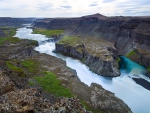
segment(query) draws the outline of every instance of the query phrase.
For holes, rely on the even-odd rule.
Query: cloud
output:
[[[73,7],[69,6],[62,6],[60,7],[68,9],[69,7],[69,9]]]
[[[50,3],[46,4],[39,3],[38,5],[37,3],[37,9],[42,10],[48,10],[54,6]]]
[[[29,16],[36,17],[62,17],[60,16],[67,17],[76,17],[98,13],[108,16],[115,16],[126,15],[130,16],[135,15],[139,16],[142,15],[150,15],[149,13],[150,9],[150,0],[93,0],[86,0],[86,3],[85,0],[40,0],[29,0],[31,1],[23,0],[0,0],[0,6],[1,4],[0,11],[0,17],[9,17],[7,16],[16,17],[31,17]]]
[[[103,0],[103,3],[113,2],[117,0]]]
[[[98,6],[98,4],[94,3],[96,4],[90,4],[89,6],[91,7]]]

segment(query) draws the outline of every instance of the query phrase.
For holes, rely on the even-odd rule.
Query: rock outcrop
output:
[[[110,48],[104,49],[103,47],[102,51],[108,51],[113,53],[110,55],[107,54],[106,57],[104,53],[103,55],[94,55],[90,53],[87,51],[85,46],[84,45],[84,44],[76,46],[76,47],[71,46],[63,44],[57,43],[56,44],[56,51],[68,56],[70,56],[74,58],[76,58],[80,60],[89,67],[90,70],[100,75],[107,76],[118,76],[120,75],[119,68],[118,64],[116,60],[117,56],[118,55],[117,50],[113,49],[114,48]],[[104,57],[102,56],[104,55]]]
[[[1,95],[14,90],[15,89],[14,85],[15,86],[13,82],[9,80],[11,79],[10,78],[2,73],[2,71],[0,71],[0,95]]]
[[[22,26],[22,24],[28,24],[32,23],[35,19],[36,18],[18,18],[4,17],[0,17],[0,26],[5,26],[18,27]]]
[[[117,112],[118,113],[132,113],[131,109],[125,104],[124,103],[123,101],[116,97],[115,96],[114,94],[104,89],[99,85],[95,83],[92,83],[90,87],[85,84],[81,82],[76,79],[71,79],[69,83],[69,87],[70,87],[72,92],[76,95],[83,100],[84,100],[87,105],[92,106],[93,109],[97,109],[102,112],[111,113]]]
[[[13,43],[8,43],[2,46],[0,46],[0,54],[4,57],[6,58],[4,59],[11,59],[18,58],[24,56],[31,56],[36,55],[39,53],[35,51],[34,51],[33,47],[39,44],[37,43],[39,42],[27,40],[23,40],[17,43],[11,44]]]

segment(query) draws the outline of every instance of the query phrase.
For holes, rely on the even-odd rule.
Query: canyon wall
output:
[[[21,27],[23,23],[24,24],[28,24],[32,23],[35,19],[36,18],[18,18],[4,17],[0,17],[0,26],[6,26],[17,27]]]
[[[148,60],[141,60],[141,58],[144,58],[149,59],[150,49],[150,45],[149,47],[150,41],[150,17],[121,17],[123,16],[115,17],[108,17],[98,14],[94,14],[96,15],[91,15],[78,18],[58,18],[50,19],[48,20],[46,25],[41,23],[46,23],[42,20],[34,22],[34,27],[39,27],[43,28],[43,25],[44,25],[44,28],[49,29],[63,29],[65,30],[65,34],[70,35],[79,36],[83,38],[90,37],[94,39],[95,38],[101,39],[106,41],[111,42],[118,51],[119,55],[123,55],[128,56],[129,53],[136,49],[139,50],[140,48],[140,57],[136,61],[143,65],[147,67],[147,68],[150,67],[150,64],[146,64],[144,63]],[[133,60],[136,60],[132,57],[129,57]]]

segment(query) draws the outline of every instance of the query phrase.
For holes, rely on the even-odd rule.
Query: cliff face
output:
[[[27,24],[31,23],[36,19],[34,18],[16,18],[4,17],[0,17],[0,26],[5,26],[18,27],[22,26],[22,24]]]
[[[112,58],[108,59],[110,58],[103,59],[105,58],[100,58],[101,56],[90,54],[92,53],[89,53],[87,49],[84,45],[85,44],[79,45],[75,47],[68,45],[57,43],[56,44],[56,51],[68,56],[70,56],[76,58],[80,60],[89,67],[90,70],[100,75],[107,76],[119,76],[120,74],[119,69],[117,68],[119,68],[118,64],[115,59],[116,59],[118,55],[117,50],[116,50],[112,48],[106,48],[110,51],[108,52],[112,52],[112,53],[110,57]],[[104,47],[103,50],[104,51],[105,51]]]
[[[49,29],[63,29],[65,30],[65,34],[69,35],[73,35],[83,37],[87,37],[96,38],[100,39],[105,40],[112,43],[117,49],[120,55],[126,55],[135,49],[140,49],[148,51],[145,53],[142,52],[141,55],[143,57],[138,58],[138,62],[144,65],[146,60],[144,61],[139,59],[144,58],[148,59],[150,58],[147,54],[146,56],[147,52],[149,55],[150,51],[149,52],[150,45],[149,47],[150,41],[150,17],[107,17],[97,14],[96,15],[84,16],[85,17],[75,18],[60,18],[50,19],[50,20],[44,28]],[[43,25],[45,25],[40,23],[45,21],[41,20],[39,21],[37,21],[34,23],[34,27],[44,27],[42,26]],[[150,63],[149,65],[145,65],[146,67],[150,67]]]

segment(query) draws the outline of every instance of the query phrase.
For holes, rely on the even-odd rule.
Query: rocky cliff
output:
[[[91,40],[95,38],[107,41],[111,43],[115,46],[118,51],[119,55],[126,55],[126,56],[135,49],[139,49],[146,50],[146,54],[142,50],[140,57],[137,62],[141,63],[142,64],[148,68],[150,65],[145,65],[145,61],[150,58],[148,54],[150,53],[149,49],[150,47],[149,45],[150,41],[150,31],[149,33],[150,25],[150,17],[122,17],[124,16],[116,17],[107,17],[99,14],[95,14],[95,15],[84,16],[79,18],[61,18],[49,19],[49,21],[47,21],[47,25],[43,28],[50,29],[63,29],[65,30],[65,34],[69,35],[78,36],[85,38],[89,37],[92,39]],[[43,22],[45,21],[41,20],[39,21],[35,21],[34,26],[35,27],[43,27],[41,23],[41,22],[45,23]],[[141,60],[141,58],[145,58],[145,60]]]
[[[22,24],[28,24],[32,23],[35,19],[36,18],[16,18],[4,17],[0,17],[0,26],[5,26],[18,27],[22,26]]]
[[[117,50],[112,48],[108,47],[104,49],[105,48],[102,48],[103,54],[99,54],[101,55],[95,53],[95,54],[90,53],[90,51],[86,50],[89,48],[86,48],[84,44],[78,45],[74,47],[75,46],[65,45],[67,44],[56,43],[56,52],[59,52],[65,55],[70,56],[76,58],[80,60],[89,67],[90,70],[100,75],[107,76],[119,76],[120,74],[118,65],[116,60],[118,55]],[[105,55],[105,51],[106,53],[108,50],[108,54]],[[111,56],[110,54],[111,52]]]

